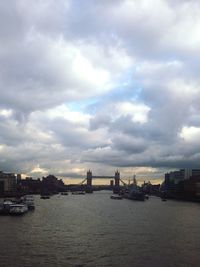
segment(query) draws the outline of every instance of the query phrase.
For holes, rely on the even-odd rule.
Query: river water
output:
[[[126,199],[122,200],[111,200],[109,192],[96,192],[92,194],[80,195],[71,195],[66,196],[56,195],[47,200],[43,200],[36,196],[35,199],[36,209],[22,216],[13,217],[11,216],[0,216],[0,267],[47,267],[96,266],[149,267],[153,266],[162,267],[186,267],[199,266],[200,262],[200,204],[196,203],[181,202],[169,200],[163,203],[159,198],[153,197],[144,202],[131,201]]]

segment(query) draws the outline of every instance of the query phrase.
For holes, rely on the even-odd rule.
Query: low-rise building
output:
[[[15,192],[16,190],[16,178],[15,174],[11,173],[5,173],[1,171],[0,172],[0,191],[7,193],[11,192]]]

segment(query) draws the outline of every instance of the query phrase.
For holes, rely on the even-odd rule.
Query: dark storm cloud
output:
[[[135,154],[143,152],[146,148],[147,146],[144,140],[143,140],[139,138],[134,138],[133,136],[119,135],[120,136],[116,136],[112,139],[113,147],[114,148],[120,151],[122,150],[126,151],[126,152],[131,154]]]

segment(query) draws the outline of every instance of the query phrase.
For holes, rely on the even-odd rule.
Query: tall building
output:
[[[192,169],[184,169],[184,180],[189,179],[192,175]]]
[[[22,178],[21,179],[21,174],[17,174],[17,182],[20,183],[20,182]]]

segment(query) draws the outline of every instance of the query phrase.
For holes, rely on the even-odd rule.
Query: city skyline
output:
[[[24,1],[10,1],[0,3],[0,64],[0,171],[20,173],[24,176],[41,177],[51,173],[66,180],[81,179],[88,169],[92,169],[96,175],[112,174],[118,168],[122,176],[131,179],[135,173],[139,180],[152,179],[158,180],[164,178],[164,173],[181,168],[199,168],[200,164],[200,115],[199,102],[200,98],[199,59],[199,47],[200,5],[199,1],[146,0],[138,1],[134,0],[84,1],[61,0],[57,1],[47,0],[30,2]]]

